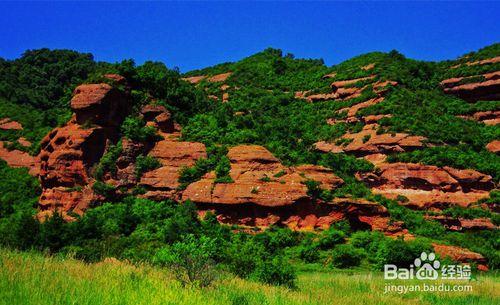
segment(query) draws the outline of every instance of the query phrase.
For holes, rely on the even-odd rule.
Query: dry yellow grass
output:
[[[352,274],[327,272],[323,273],[304,273],[299,276],[297,291],[255,283],[228,276],[220,280],[214,287],[202,289],[181,287],[167,271],[149,266],[137,266],[111,259],[96,264],[87,264],[73,259],[46,257],[39,254],[14,252],[0,249],[0,304],[32,304],[36,305],[89,304],[145,304],[149,305],[162,304],[236,304],[240,305],[251,304],[281,304],[286,305],[301,304],[468,304],[500,304],[500,283],[498,277],[484,275],[471,283],[474,291],[465,293],[416,293],[400,294],[396,293],[384,294],[385,281],[379,273]]]

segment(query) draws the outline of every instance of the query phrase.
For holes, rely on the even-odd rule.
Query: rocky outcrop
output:
[[[158,105],[148,104],[141,109],[141,114],[148,123],[148,125],[156,127],[159,130],[166,133],[171,133],[175,131],[176,127],[172,116],[168,110],[164,106]]]
[[[197,84],[206,79],[209,82],[223,82],[225,81],[231,76],[232,72],[225,72],[227,73],[223,73],[211,76],[202,75],[200,76],[195,76],[184,78],[182,79],[184,80],[191,83],[192,84]]]
[[[465,65],[468,66],[482,65],[499,63],[500,61],[500,56],[498,56],[496,57],[490,58],[477,61],[470,62],[466,62]],[[451,69],[455,69],[461,66],[462,66],[462,64],[458,64],[450,67]]]
[[[497,111],[483,111],[474,113],[471,115],[460,115],[459,117],[466,119],[474,120],[480,122],[481,122],[487,125],[495,125],[500,124],[500,111],[496,110]]]
[[[75,89],[71,103],[71,107],[75,114],[67,124],[51,131],[41,142],[41,151],[39,155],[40,165],[39,177],[42,188],[42,193],[39,200],[39,212],[38,216],[41,220],[55,211],[59,212],[65,217],[70,219],[69,213],[81,214],[89,207],[96,197],[92,189],[93,179],[91,172],[93,167],[101,158],[110,144],[117,142],[118,128],[126,114],[127,108],[127,94],[107,84],[100,84],[87,84],[79,86]],[[116,77],[116,81],[123,81]]]
[[[34,157],[27,153],[26,152],[14,149],[15,150],[10,150],[5,147],[5,143],[0,141],[0,159],[4,160],[9,166],[14,167],[25,167],[29,169],[29,173],[34,176],[38,175],[39,169],[38,160]]]
[[[439,209],[452,205],[457,205],[466,207],[478,200],[489,197],[489,191],[493,189],[494,185],[491,176],[483,174],[473,170],[458,170],[447,167],[441,168],[434,166],[409,163],[385,163],[380,165],[377,171],[373,173],[367,173],[357,174],[358,178],[365,182],[371,187],[373,192],[394,199],[403,196],[407,199],[402,204],[415,208],[424,209],[435,208]]]
[[[486,145],[486,149],[491,152],[498,154],[500,153],[500,141],[498,140],[494,140]]]
[[[273,224],[287,226],[295,230],[311,230],[317,228],[328,228],[332,223],[347,218],[355,227],[359,227],[389,232],[401,230],[400,226],[390,223],[387,210],[380,204],[364,200],[342,199],[336,199],[332,202],[328,203],[316,200],[310,197],[305,182],[309,180],[317,181],[322,188],[331,190],[344,182],[329,169],[314,165],[304,165],[293,167],[286,167],[264,147],[253,145],[240,145],[230,149],[227,155],[230,161],[231,167],[229,174],[233,183],[217,183],[215,173],[208,173],[200,180],[189,185],[182,195],[182,200],[190,200],[196,203],[200,211],[211,211],[216,214],[220,222],[248,226],[266,227]]]
[[[364,126],[360,132],[351,134],[352,133],[347,133],[335,142],[340,144],[338,144],[322,141],[315,144],[315,148],[320,151],[325,152],[339,153],[342,152],[349,153],[358,156],[365,156],[375,154],[385,154],[395,152],[401,152],[410,151],[424,146],[425,137],[413,136],[403,133],[397,133],[389,134],[376,132],[379,126],[376,124],[369,124]]]
[[[484,264],[486,263],[486,259],[480,254],[461,247],[448,245],[444,245],[433,243],[434,252],[442,258],[449,258],[456,262],[465,263],[475,263],[483,266],[478,268],[484,269],[483,270],[488,268]]]
[[[2,118],[4,119],[0,119],[0,129],[3,130],[22,130],[23,128],[21,124],[19,122],[13,121],[9,118]]]
[[[480,100],[500,100],[500,70],[495,72],[493,72],[475,76],[454,78],[444,80],[440,83],[445,93],[454,95],[468,101],[474,102]]]
[[[486,218],[467,219],[461,218],[450,217],[450,216],[439,215],[437,216],[428,216],[425,218],[437,221],[443,225],[447,230],[454,231],[466,231],[489,230],[493,230],[497,228],[491,221],[490,219]]]
[[[179,141],[175,138],[166,137],[164,140],[158,141],[149,153],[149,155],[157,159],[161,163],[161,167],[145,173],[140,180],[139,184],[147,189],[147,193],[143,197],[158,200],[164,200],[168,198],[176,198],[176,190],[179,186],[180,171],[185,167],[193,166],[198,159],[207,157],[205,147],[202,143],[190,142],[185,142]]]
[[[74,95],[71,101],[71,108],[75,114],[76,123],[81,124],[79,125],[92,123],[104,126],[118,126],[128,111],[128,104],[126,98],[125,93],[105,83],[99,84],[86,84],[78,86],[73,93]]]

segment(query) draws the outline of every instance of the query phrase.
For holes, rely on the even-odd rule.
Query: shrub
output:
[[[176,278],[183,286],[190,285],[198,287],[206,287],[211,285],[217,278],[217,272],[213,261],[210,255],[214,250],[214,241],[205,236],[198,238],[192,235],[187,235],[182,241],[174,243],[172,246],[161,248],[156,254],[153,260],[156,264],[169,267],[173,272]]]
[[[377,252],[375,256],[376,266],[381,270],[385,264],[394,264],[400,267],[407,267],[412,264],[415,258],[419,256],[423,252],[432,252],[432,247],[428,242],[417,239],[413,241],[406,242],[400,239],[395,239],[395,240],[387,238],[380,243]]]
[[[320,256],[319,250],[317,244],[312,242],[309,238],[306,242],[304,242],[297,248],[298,256],[300,259],[307,263],[313,263],[318,261]]]
[[[137,178],[139,179],[142,175],[143,173],[159,168],[161,165],[159,161],[155,158],[151,156],[144,156],[141,154],[136,158],[135,169],[135,173]]]
[[[297,276],[294,268],[280,256],[276,256],[271,259],[259,262],[256,268],[251,277],[261,282],[273,285],[285,286],[289,288],[296,288],[296,280]]]
[[[131,140],[136,142],[147,143],[154,142],[158,140],[159,138],[154,127],[150,126],[146,126],[144,121],[137,117],[128,116],[124,121],[121,126],[121,131],[124,136]]]
[[[324,231],[319,235],[317,243],[320,249],[324,250],[328,249],[332,249],[335,246],[344,242],[345,242],[345,238],[346,234],[343,231],[337,230],[333,228],[329,228],[329,229]]]
[[[117,170],[116,166],[116,162],[123,150],[121,140],[115,145],[110,146],[108,150],[101,158],[95,170],[94,175],[98,181],[103,179],[104,173],[109,172],[115,175]]]
[[[338,268],[346,268],[358,266],[360,265],[361,261],[365,257],[365,252],[361,249],[356,248],[350,244],[343,244],[335,247],[331,255],[331,265]]]

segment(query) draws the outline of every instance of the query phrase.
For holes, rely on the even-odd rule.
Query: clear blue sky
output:
[[[65,2],[49,3],[1,3],[0,4],[0,57],[12,59],[18,57],[25,49],[42,48],[64,48],[93,53],[96,60],[115,62],[132,57],[138,64],[148,60],[164,61],[170,67],[178,66],[182,72],[227,61],[234,61],[269,47],[280,48],[299,57],[314,58],[323,58],[329,66],[354,56],[371,51],[388,51],[395,48],[410,58],[429,60],[451,59],[470,51],[500,41],[500,2],[475,3],[467,2],[425,2],[409,3],[387,2],[317,2],[266,2],[252,3],[230,2],[183,2],[127,3],[117,2],[69,3]]]

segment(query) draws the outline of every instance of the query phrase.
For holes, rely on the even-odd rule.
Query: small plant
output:
[[[259,192],[258,188],[257,187],[253,187],[251,191],[252,194],[258,194]]]
[[[159,168],[161,164],[157,159],[151,156],[144,156],[141,154],[136,158],[135,169],[136,178],[138,179],[146,172]]]
[[[369,141],[371,137],[371,135],[366,135],[362,138],[362,142],[365,143]]]
[[[264,176],[259,179],[260,181],[265,182],[271,182],[272,180],[271,178],[266,175],[268,174],[264,174]]]
[[[287,173],[283,170],[282,170],[277,173],[273,175],[273,177],[278,178],[283,176]]]

